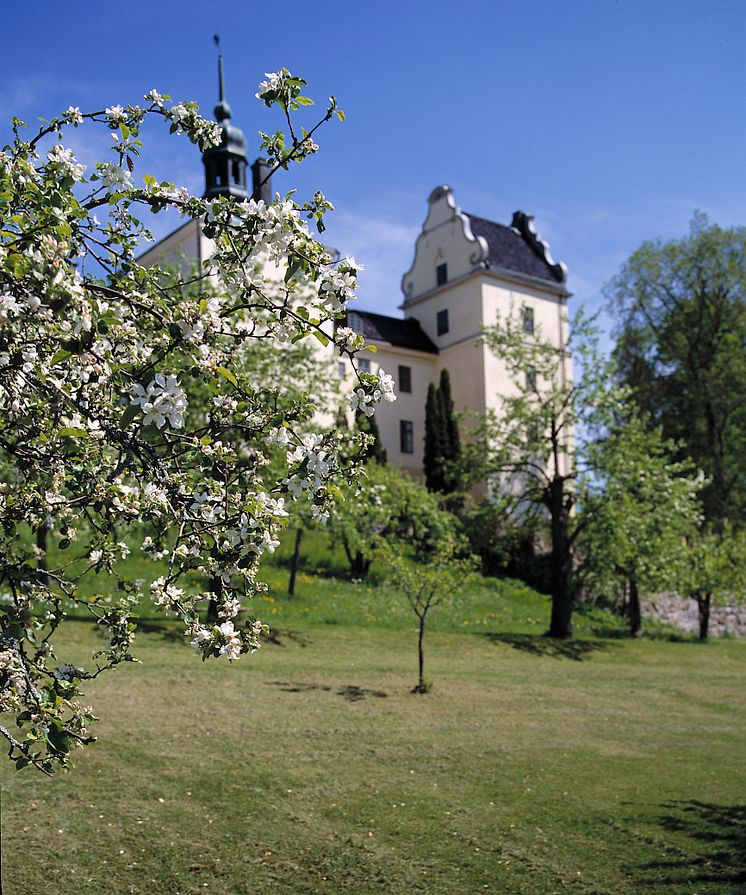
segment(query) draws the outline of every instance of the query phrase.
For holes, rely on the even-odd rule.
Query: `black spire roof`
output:
[[[246,178],[247,150],[245,135],[242,130],[229,122],[233,111],[225,98],[222,53],[218,53],[219,101],[214,110],[215,117],[220,126],[221,136],[221,145],[207,149],[202,156],[206,178],[205,198],[212,198],[216,196],[235,196],[239,198],[247,198]],[[219,49],[219,39],[216,34],[215,42]]]

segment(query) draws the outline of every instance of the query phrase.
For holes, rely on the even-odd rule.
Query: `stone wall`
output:
[[[683,599],[667,593],[659,596],[655,604],[649,603],[643,607],[643,616],[672,625],[687,632],[698,634],[699,630],[698,609],[697,602],[692,599]],[[716,637],[724,634],[742,637],[746,637],[746,603],[739,606],[712,606],[710,614],[709,636]]]

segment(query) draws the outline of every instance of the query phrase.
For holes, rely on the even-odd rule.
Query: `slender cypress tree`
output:
[[[423,463],[426,485],[429,491],[443,493],[445,490],[443,478],[442,459],[446,447],[445,440],[445,424],[441,399],[438,391],[432,383],[428,387],[426,406],[424,452]]]
[[[450,378],[447,369],[443,369],[440,378],[439,393],[444,429],[444,435],[443,470],[442,474],[445,492],[450,493],[460,489],[460,478],[456,470],[456,465],[461,456],[460,436],[457,421],[454,416],[454,405],[451,394]]]
[[[371,459],[380,465],[385,465],[387,462],[387,453],[382,444],[379,428],[375,416],[368,417],[358,409],[355,416],[355,424],[358,430],[372,437],[373,440],[368,449],[365,455],[366,460]]]
[[[460,440],[457,422],[454,418],[449,376],[447,370],[442,370],[439,388],[430,383],[428,388],[425,424],[425,444],[423,464],[428,490],[441,493],[452,493],[460,488],[460,480],[453,467],[460,457]]]

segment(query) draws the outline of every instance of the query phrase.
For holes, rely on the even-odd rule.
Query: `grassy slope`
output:
[[[738,893],[746,889],[745,645],[734,640],[710,644],[588,637],[609,622],[599,615],[579,619],[582,639],[554,647],[536,636],[546,626],[547,600],[513,583],[481,586],[436,617],[428,641],[428,672],[436,687],[425,697],[408,693],[417,676],[413,624],[394,595],[380,589],[305,576],[292,603],[279,597],[286,572],[268,570],[275,596],[257,612],[276,626],[275,639],[259,654],[234,665],[199,663],[170,624],[146,623],[138,651],[146,664],[124,668],[91,686],[89,694],[101,718],[100,743],[81,755],[72,774],[51,781],[2,766],[4,895],[67,893],[343,893],[584,893]],[[89,653],[97,635],[89,624],[71,624],[72,650]]]

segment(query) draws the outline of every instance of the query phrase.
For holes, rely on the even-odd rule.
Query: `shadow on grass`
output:
[[[492,632],[486,632],[476,635],[486,639],[493,643],[504,643],[516,649],[533,655],[581,661],[593,653],[608,650],[611,645],[602,641],[590,640],[559,640],[542,635],[520,634],[508,634]]]
[[[160,635],[163,639],[169,642],[178,642],[190,645],[184,633],[184,627],[176,620],[152,620],[139,618],[137,622],[137,629],[139,633]],[[288,642],[292,642],[304,648],[311,642],[307,636],[298,631],[287,629],[271,629],[269,634],[265,635],[261,640],[270,645],[283,647],[288,646]]]
[[[287,629],[271,628],[268,634],[262,638],[267,643],[276,646],[284,647],[288,644],[282,640],[284,637],[286,641],[290,641],[304,648],[312,641],[304,634],[298,631]]]
[[[366,689],[355,685],[345,685],[334,691],[335,695],[343,697],[346,701],[353,702],[360,701],[370,696],[378,698],[387,698],[388,694],[383,691]],[[332,692],[332,687],[328,685],[300,682],[276,681],[267,681],[267,685],[279,687],[283,692],[298,693],[316,690],[327,692]]]
[[[682,631],[678,631],[668,628],[645,630],[644,628],[640,638],[632,638],[628,631],[624,628],[599,625],[592,628],[592,634],[596,637],[614,640],[629,640],[634,639],[651,640],[660,642],[693,643],[699,642],[695,635]]]
[[[746,804],[720,805],[693,800],[667,802],[662,807],[667,812],[653,820],[665,831],[683,834],[698,843],[697,854],[693,856],[684,855],[667,860],[652,861],[642,866],[643,884],[648,873],[656,875],[648,885],[670,885],[676,892],[695,884],[714,883],[719,887],[711,891],[740,893],[746,891]]]
[[[165,640],[169,642],[177,642],[189,645],[185,637],[183,625],[176,621],[166,620],[152,620],[139,618],[137,620],[137,632],[140,633],[160,635]]]

